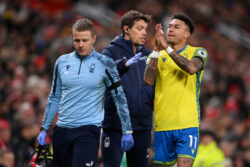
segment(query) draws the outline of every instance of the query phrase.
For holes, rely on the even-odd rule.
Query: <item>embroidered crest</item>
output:
[[[68,65],[67,63],[66,68],[67,72],[70,67],[69,63]]]
[[[188,58],[188,54],[186,53],[184,53],[184,57],[187,58]]]
[[[110,137],[106,137],[104,141],[104,147],[106,148],[110,147]]]
[[[89,72],[92,73],[93,73],[95,69],[95,65],[96,64],[92,63],[89,68]]]

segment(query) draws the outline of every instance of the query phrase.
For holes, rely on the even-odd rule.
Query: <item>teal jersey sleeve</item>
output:
[[[53,78],[52,82],[51,89],[47,102],[45,111],[44,116],[44,118],[42,122],[42,128],[46,129],[44,130],[49,130],[50,126],[52,123],[58,111],[60,101],[61,97],[61,81],[58,69],[59,69],[59,59],[58,59],[55,64],[54,67]]]
[[[196,57],[202,60],[203,64],[203,68],[202,68],[203,70],[205,66],[207,61],[208,55],[207,51],[205,51],[207,50],[203,48],[200,48],[196,49],[196,50],[193,56],[194,59]]]
[[[111,90],[112,97],[117,109],[120,120],[121,121],[122,129],[123,134],[127,134],[132,133],[132,129],[131,124],[128,107],[127,105],[127,101],[120,82],[120,78],[117,70],[116,67],[115,63],[112,59],[108,58],[105,61],[106,69],[105,71],[106,75],[105,82],[109,90]]]

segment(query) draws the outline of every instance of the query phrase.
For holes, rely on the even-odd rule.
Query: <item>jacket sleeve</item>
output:
[[[121,121],[122,129],[123,134],[128,134],[132,133],[132,129],[131,124],[128,107],[127,105],[127,101],[121,85],[120,78],[117,71],[116,66],[113,60],[111,59],[107,59],[106,63],[106,67],[105,71],[106,75],[105,80],[105,84],[107,85],[107,89],[110,90],[113,98],[114,103],[115,103],[120,120]]]
[[[115,56],[109,48],[104,48],[102,52],[102,54],[107,56],[113,59],[114,60],[117,67],[118,72],[120,76],[121,76],[126,73],[126,72],[130,69],[126,67],[125,64],[127,62],[127,58],[125,57],[121,58],[123,59],[118,59],[116,60]]]
[[[49,94],[45,111],[44,116],[42,123],[42,128],[48,131],[58,111],[59,105],[61,98],[61,81],[58,69],[59,69],[59,59],[58,59],[55,64],[54,67],[53,77],[50,94]]]

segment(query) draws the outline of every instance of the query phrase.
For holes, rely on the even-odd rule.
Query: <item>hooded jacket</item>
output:
[[[102,54],[103,54],[113,59],[116,63],[119,74],[120,74],[122,86],[127,100],[131,121],[133,130],[150,130],[152,127],[152,117],[154,94],[154,86],[149,86],[144,83],[144,73],[146,66],[146,61],[140,61],[136,63],[129,68],[124,65],[128,59],[132,58],[135,54],[133,51],[132,44],[130,40],[125,40],[123,36],[121,35],[113,39],[110,45],[103,49]],[[105,114],[103,124],[103,129],[121,129],[121,126],[116,108],[111,96],[110,92],[107,92],[104,106],[105,110]],[[150,55],[150,51],[141,46],[139,46],[136,51],[136,53],[143,52],[141,57]]]

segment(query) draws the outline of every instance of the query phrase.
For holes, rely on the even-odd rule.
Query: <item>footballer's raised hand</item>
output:
[[[163,31],[162,26],[160,23],[158,29],[159,29],[158,32],[159,30],[158,42],[159,46],[161,49],[161,50],[165,49],[164,50],[168,47],[168,45],[165,35]]]
[[[154,50],[160,52],[158,51],[162,50],[162,48],[160,44],[160,39],[162,31],[161,33],[162,28],[161,30],[161,24],[157,24],[155,27],[155,39],[154,46]]]

